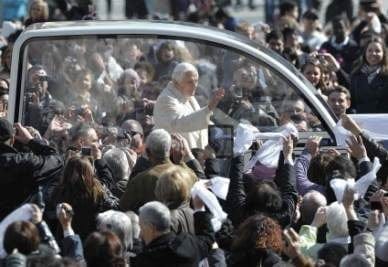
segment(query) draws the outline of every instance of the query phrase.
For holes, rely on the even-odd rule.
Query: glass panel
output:
[[[28,66],[24,94],[24,107],[22,117],[23,122],[36,128],[43,134],[54,116],[58,115],[70,125],[78,121],[95,122],[100,128],[119,126],[125,119],[136,119],[142,124],[146,133],[153,128],[153,107],[159,94],[171,79],[171,74],[175,66],[180,62],[189,62],[197,67],[199,74],[198,86],[195,95],[200,106],[206,106],[214,90],[221,85],[225,90],[225,96],[214,113],[212,119],[213,123],[234,126],[241,122],[250,123],[263,132],[274,131],[281,125],[292,120],[301,132],[323,132],[323,127],[319,118],[308,106],[300,95],[278,74],[269,67],[256,62],[240,53],[207,43],[184,40],[160,39],[151,37],[133,38],[126,36],[119,36],[115,38],[103,38],[91,37],[80,39],[70,38],[63,40],[33,40],[27,46],[27,62],[23,66]]]

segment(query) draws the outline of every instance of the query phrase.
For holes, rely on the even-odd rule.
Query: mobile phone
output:
[[[84,156],[91,156],[91,148],[89,147],[82,147],[81,150],[81,155]]]

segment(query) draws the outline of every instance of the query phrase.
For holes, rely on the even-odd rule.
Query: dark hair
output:
[[[329,97],[330,95],[331,94],[335,92],[338,93],[342,93],[346,95],[346,99],[349,100],[351,99],[351,95],[349,91],[349,90],[344,87],[339,85],[335,85],[335,87],[334,85],[328,94]]]
[[[279,14],[280,16],[284,16],[286,13],[290,12],[296,8],[297,8],[296,4],[292,2],[288,1],[286,1],[282,3],[279,6]]]
[[[264,251],[268,249],[278,253],[282,252],[283,245],[282,234],[282,230],[279,224],[275,221],[269,217],[259,214],[247,218],[239,227],[236,234],[232,244],[232,251],[251,251],[253,250],[259,253]]]
[[[294,28],[290,27],[286,27],[282,30],[283,40],[286,41],[287,37],[292,35],[293,34],[297,33],[297,30]]]
[[[353,162],[349,159],[342,155],[339,155],[329,162],[326,169],[327,175],[331,176],[329,177],[335,176],[339,176],[342,178],[356,178],[357,172],[356,173],[356,168]]]
[[[69,201],[75,204],[76,199],[82,198],[86,198],[92,200],[95,204],[102,198],[104,193],[103,188],[101,184],[96,177],[92,166],[88,159],[76,157],[73,157],[68,160],[64,170],[64,174],[60,182],[59,188],[60,192],[57,194],[63,196],[66,201]]]
[[[40,239],[38,230],[34,224],[30,222],[24,221],[16,221],[9,225],[6,230],[4,235],[4,239],[3,243],[5,251],[10,255],[16,247],[21,254],[28,255],[33,252],[37,250],[40,243]]]
[[[347,251],[345,247],[341,244],[335,243],[326,243],[318,252],[318,259],[323,259],[326,263],[330,263],[334,265],[335,266],[339,266],[341,259],[347,255]]]
[[[318,88],[316,89],[324,88],[325,86],[322,79],[322,74],[324,71],[324,67],[321,63],[319,59],[314,57],[308,57],[306,60],[306,61],[301,68],[302,73],[304,73],[305,69],[310,65],[319,68],[321,72],[321,76],[319,81],[316,87]]]
[[[156,55],[158,62],[162,62],[161,55],[162,51],[166,49],[171,50],[173,50],[175,53],[175,47],[173,43],[169,41],[166,41],[162,43],[158,49],[156,53]]]
[[[326,196],[328,204],[332,203],[332,202],[336,201],[336,197],[334,192],[330,186],[330,181],[335,178],[345,179],[350,178],[356,178],[356,168],[353,162],[349,159],[342,155],[339,155],[334,158],[328,165],[326,169]]]
[[[247,193],[247,209],[249,216],[258,212],[262,212],[268,215],[277,213],[282,206],[282,200],[280,192],[276,189],[276,185],[275,185],[270,182],[264,181],[260,181]]]
[[[283,57],[293,64],[294,64],[295,67],[299,69],[300,65],[300,62],[299,57],[296,50],[294,48],[286,47],[283,51]]]
[[[333,154],[327,153],[319,153],[319,154],[311,159],[309,167],[307,172],[307,176],[311,181],[320,185],[325,185],[326,171],[326,169],[330,162],[335,158]]]
[[[79,139],[80,138],[85,137],[87,136],[90,129],[92,129],[88,124],[80,122],[72,127],[69,132],[70,136],[70,140],[73,142]]]
[[[382,67],[381,74],[386,75],[388,75],[388,52],[387,47],[384,41],[380,38],[372,38],[365,46],[364,50],[363,50],[361,59],[360,60],[356,66],[354,68],[353,73],[357,73],[360,71],[364,64],[367,64],[366,57],[366,52],[370,44],[374,43],[378,43],[382,46],[383,52],[383,58],[381,63]]]
[[[153,80],[155,74],[155,70],[153,66],[153,65],[148,62],[140,61],[142,62],[137,62],[134,66],[134,70],[141,69],[145,70],[149,76],[151,81]]]
[[[303,19],[311,20],[315,21],[320,19],[319,18],[315,10],[307,10],[302,16]]]
[[[105,231],[103,232],[94,232],[90,234],[86,240],[84,252],[86,261],[88,266],[99,267],[125,267],[125,260],[122,254],[122,245],[119,238],[113,233],[109,231]]]
[[[336,23],[340,24],[338,23],[343,23],[346,28],[348,29],[350,27],[350,23],[347,17],[343,15],[337,15],[339,16],[335,16],[331,21],[332,25],[333,28],[334,26],[334,24]]]
[[[276,30],[272,30],[272,31],[266,34],[266,42],[267,44],[270,40],[274,39],[278,40],[280,40],[278,39],[283,40],[283,37],[281,32]]]

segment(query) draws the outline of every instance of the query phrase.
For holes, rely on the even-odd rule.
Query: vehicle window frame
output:
[[[21,121],[24,107],[24,93],[27,76],[27,57],[28,53],[27,49],[29,44],[38,40],[47,40],[51,41],[58,40],[70,40],[91,38],[96,40],[101,39],[111,38],[116,40],[124,37],[133,39],[140,38],[150,39],[177,40],[186,41],[194,43],[199,43],[203,45],[208,45],[233,52],[244,57],[259,66],[263,66],[276,75],[288,86],[303,100],[313,113],[320,121],[324,130],[328,135],[333,143],[332,145],[336,145],[336,138],[330,127],[315,106],[291,80],[286,75],[263,60],[244,51],[234,47],[213,41],[191,37],[183,37],[179,35],[157,34],[148,34],[132,33],[124,34],[120,33],[114,34],[98,34],[93,33],[89,34],[82,34],[50,36],[35,37],[31,37],[24,41],[19,52],[19,65],[17,75],[17,89],[14,109],[14,121]],[[255,48],[268,56],[273,57],[286,67],[307,86],[310,91],[317,97],[317,90],[310,88],[312,86],[294,66],[283,59],[279,60],[280,56],[273,52],[274,55],[270,54],[268,49],[259,49],[264,46],[258,45]],[[327,104],[328,103],[320,103],[325,107],[327,112],[333,117],[333,114]],[[252,41],[248,45],[252,46]]]

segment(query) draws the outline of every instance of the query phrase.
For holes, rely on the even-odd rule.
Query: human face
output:
[[[268,43],[269,48],[276,52],[280,54],[283,52],[283,41],[279,39],[270,39]]]
[[[148,224],[144,223],[142,219],[140,217],[139,221],[140,231],[140,237],[145,243],[147,246],[154,238],[154,232],[153,227]]]
[[[131,75],[127,75],[125,76],[124,85],[128,92],[131,92],[137,90],[138,85],[137,84],[136,78]]]
[[[39,19],[44,17],[44,9],[43,5],[42,5],[38,3],[34,4],[31,8],[30,15],[31,13],[31,18],[34,19]]]
[[[83,140],[83,144],[81,145],[89,147],[93,145],[97,145],[99,148],[99,139],[96,132],[93,128],[90,128],[85,139]]]
[[[297,47],[299,43],[298,39],[298,35],[295,33],[288,35],[285,42],[284,46],[287,47],[292,47],[290,48]]]
[[[198,74],[199,73],[190,71],[185,73],[183,79],[180,81],[178,81],[175,83],[178,90],[186,97],[194,96],[195,94],[196,89],[198,85]]]
[[[174,57],[174,51],[171,49],[167,48],[163,48],[161,52],[161,58],[163,62],[167,62],[172,60]]]
[[[88,74],[89,75],[85,75],[82,79],[81,77],[80,84],[81,82],[80,87],[82,90],[83,91],[90,91],[92,86],[92,79],[90,75]]]
[[[136,71],[138,74],[140,79],[140,83],[143,85],[148,83],[149,81],[150,83],[150,78],[147,71],[145,69],[139,68],[140,69],[136,69]]]
[[[311,32],[315,31],[316,27],[317,29],[316,21],[309,19],[303,19],[303,23],[304,31],[307,32]]]
[[[294,114],[296,114],[296,115],[304,113],[305,109],[304,102],[300,100],[298,100],[294,102],[292,106]]]
[[[129,60],[133,61],[137,61],[140,56],[141,56],[141,52],[139,48],[138,49],[137,45],[131,45],[127,51],[127,55]]]
[[[383,45],[377,42],[373,42],[369,44],[366,50],[366,55],[365,53],[367,63],[372,66],[376,65],[381,64],[382,61],[384,56]]]
[[[38,94],[39,92],[40,96],[44,96],[47,91],[48,86],[47,77],[48,77],[46,71],[42,69],[40,69],[32,71],[30,78],[31,78],[31,84],[34,89]]]
[[[341,42],[345,39],[347,32],[347,30],[344,22],[340,21],[336,21],[338,22],[333,23],[333,33],[335,37],[337,42]]]
[[[347,98],[345,93],[337,92],[332,92],[328,97],[328,103],[337,117],[340,118],[344,113],[345,115],[346,111],[350,106],[350,100],[348,99]]]
[[[256,85],[257,79],[257,75],[256,71],[254,67],[249,67],[251,68],[244,68],[240,69],[237,71],[237,75],[236,82],[239,87],[246,89],[253,89]]]
[[[305,68],[303,72],[304,76],[315,86],[317,86],[321,78],[321,71],[319,67],[317,66],[311,65],[313,64],[308,64]]]

